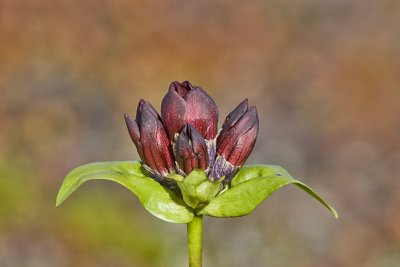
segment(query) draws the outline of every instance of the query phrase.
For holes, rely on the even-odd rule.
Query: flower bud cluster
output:
[[[162,183],[171,175],[178,174],[185,176],[195,169],[203,169],[211,181],[216,181],[225,176],[224,183],[228,182],[245,162],[254,147],[258,132],[259,124],[256,106],[249,107],[247,99],[243,101],[228,115],[218,132],[218,109],[212,98],[199,86],[193,86],[190,82],[186,81],[182,83],[174,82],[170,85],[168,92],[162,100],[160,116],[150,103],[140,100],[135,119],[125,113],[125,119],[129,133],[146,168],[156,180]]]

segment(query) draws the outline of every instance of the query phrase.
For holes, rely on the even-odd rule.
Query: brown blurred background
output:
[[[400,145],[400,2],[395,0],[225,1],[194,1],[70,0],[56,1],[34,0],[0,0],[0,267],[126,267],[187,266],[186,226],[165,223],[149,215],[131,193],[116,184],[97,181],[86,184],[59,208],[54,208],[56,194],[65,174],[74,167],[88,162],[139,159],[125,128],[122,113],[127,112],[134,115],[139,98],[144,98],[158,108],[170,82],[188,80],[206,89],[220,107],[220,120],[245,97],[258,108],[261,127],[256,147],[247,163],[272,163],[284,166],[297,178],[311,185],[339,211],[340,219],[336,220],[318,203],[294,187],[287,187],[273,195],[248,217],[233,219],[205,219],[204,266],[265,266],[274,267],[345,266],[387,267],[400,266]]]

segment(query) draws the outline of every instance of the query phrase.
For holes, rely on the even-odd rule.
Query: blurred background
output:
[[[318,203],[296,188],[289,186],[274,194],[248,217],[231,219],[206,218],[204,232],[204,266],[267,266],[271,267],[346,266],[387,267],[400,266],[400,142],[400,1],[391,0],[219,1],[193,1],[67,0],[57,1],[35,0],[0,0],[0,267],[128,267],[187,266],[186,225],[169,224],[155,218],[146,212],[134,195],[119,185],[100,181],[87,183],[59,208],[54,207],[56,194],[65,174],[74,167],[88,162],[139,159],[122,119],[124,111],[134,115],[139,98],[147,99],[158,109],[171,81],[189,80],[208,91],[220,108],[220,122],[245,97],[258,108],[261,128],[256,146],[247,163],[272,163],[284,166],[297,178],[309,184],[339,211],[340,219],[336,220]]]

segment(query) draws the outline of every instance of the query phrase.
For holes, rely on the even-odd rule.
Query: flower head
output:
[[[186,176],[194,169],[203,169],[211,181],[216,181],[225,176],[224,183],[228,183],[238,169],[243,165],[253,148],[257,137],[259,122],[256,107],[248,107],[247,99],[242,102],[228,115],[219,132],[217,131],[218,117],[218,109],[211,97],[201,88],[186,81],[182,83],[174,82],[170,85],[168,92],[161,102],[161,118],[149,103],[141,99],[139,103],[135,120],[125,114],[125,119],[131,137],[137,148],[139,155],[146,167],[157,181],[162,182],[168,175],[176,173]]]

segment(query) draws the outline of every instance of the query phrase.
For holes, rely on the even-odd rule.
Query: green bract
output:
[[[188,205],[195,210],[206,206],[218,193],[221,186],[221,180],[214,182],[210,181],[206,175],[203,170],[194,170],[182,181],[178,181],[178,185],[181,190],[183,198],[187,205]]]
[[[194,215],[206,215],[216,217],[235,217],[249,214],[265,199],[275,191],[288,184],[294,184],[313,197],[331,211],[337,219],[337,213],[334,208],[329,205],[309,187],[303,183],[296,180],[285,170],[281,167],[273,165],[250,165],[242,167],[229,184],[222,190],[220,181],[214,182],[210,181],[202,170],[195,170],[182,180],[176,182],[181,192],[179,196],[162,186],[150,177],[146,176],[146,172],[142,171],[141,163],[136,161],[117,161],[111,162],[90,163],[76,168],[67,175],[58,193],[56,206],[59,205],[84,182],[95,179],[111,180],[120,184],[127,188],[136,195],[145,208],[156,217],[169,222],[178,223],[188,223],[192,220]]]

